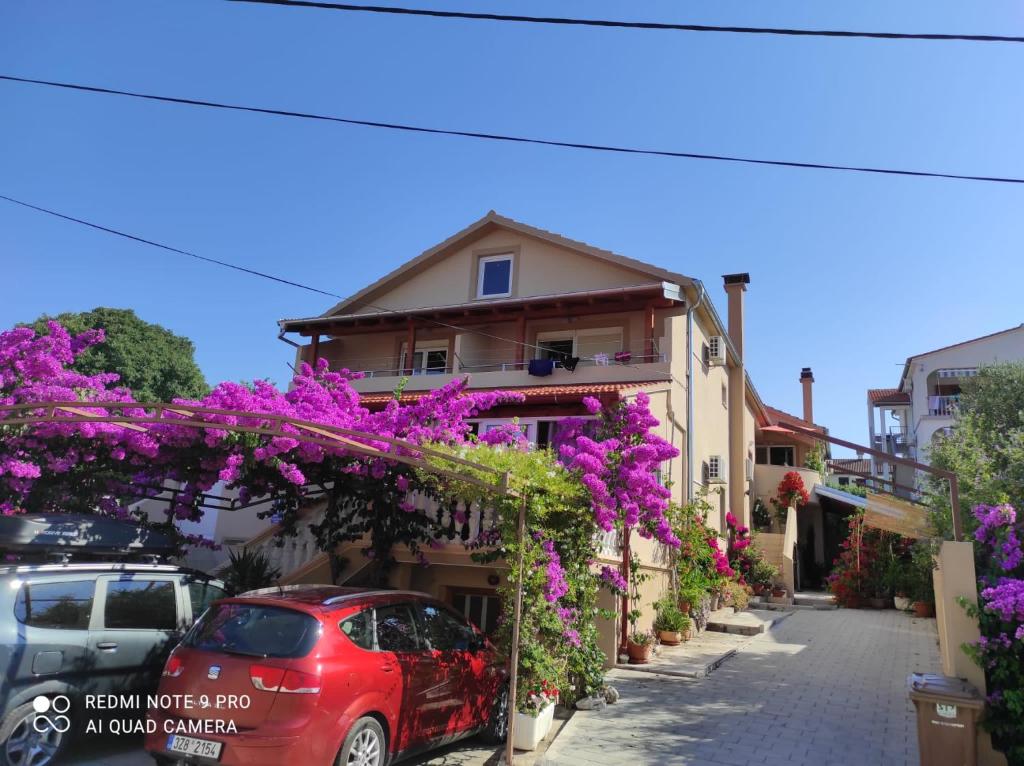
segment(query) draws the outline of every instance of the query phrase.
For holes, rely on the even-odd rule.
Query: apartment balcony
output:
[[[912,444],[912,440],[904,427],[900,426],[891,426],[886,434],[875,436],[873,447],[875,449],[881,450],[889,454],[897,456],[905,456],[909,455]]]
[[[411,372],[392,367],[364,369],[364,378],[352,382],[354,389],[361,393],[377,393],[393,391],[403,377],[409,375],[404,391],[427,391],[440,388],[452,381],[469,376],[472,388],[480,389],[522,388],[531,386],[659,381],[671,381],[670,362],[664,353],[651,356],[633,355],[626,361],[615,361],[611,354],[607,360],[582,359],[572,372],[556,361],[551,375],[543,376],[529,375],[529,361],[518,361],[506,357],[490,358],[485,355],[453,360],[452,364],[430,366]],[[349,365],[351,369],[358,369],[358,365]]]
[[[960,397],[959,393],[954,395],[940,395],[928,397],[928,416],[951,417],[954,415],[959,403]]]

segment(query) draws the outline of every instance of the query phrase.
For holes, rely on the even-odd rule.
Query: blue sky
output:
[[[1024,187],[619,156],[382,131],[158,104],[0,83],[0,192],[196,252],[348,294],[491,210],[702,279],[724,314],[721,274],[749,271],[747,364],[766,402],[799,413],[801,366],[816,371],[816,419],[847,439],[866,440],[865,388],[895,385],[902,361],[911,354],[1021,323]],[[1024,177],[1024,45],[815,39],[589,29],[400,18],[193,0],[9,0],[0,6],[0,73],[424,125],[699,152]],[[320,313],[333,301],[137,245],[0,202],[0,254],[5,280],[0,327],[67,310],[123,305],[196,341],[198,361],[210,381],[263,377],[286,383],[292,350],[276,340],[276,319]],[[643,2],[423,2],[426,6],[718,24],[1024,35],[1024,11],[1018,2]]]

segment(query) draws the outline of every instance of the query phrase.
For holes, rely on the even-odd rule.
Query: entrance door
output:
[[[491,636],[496,628],[501,611],[501,603],[496,591],[485,589],[460,589],[452,591],[451,602],[454,609],[479,628],[486,635]]]

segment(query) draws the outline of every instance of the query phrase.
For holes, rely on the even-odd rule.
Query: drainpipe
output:
[[[687,502],[692,501],[693,495],[694,461],[693,432],[694,408],[693,381],[693,356],[694,352],[693,333],[693,312],[704,302],[705,290],[703,283],[699,280],[693,280],[694,285],[699,287],[698,301],[687,309],[687,359],[686,376],[687,396],[686,419],[686,491],[685,498]]]

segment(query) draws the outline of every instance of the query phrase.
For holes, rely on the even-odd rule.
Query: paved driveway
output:
[[[694,680],[617,670],[609,675],[622,694],[622,701],[601,711],[577,713],[548,751],[545,763],[604,766],[652,764],[767,765],[917,766],[916,722],[904,688],[907,674],[917,671],[936,672],[940,666],[934,620],[920,620],[895,611],[838,610],[797,612],[768,633],[753,640],[707,679]]]

